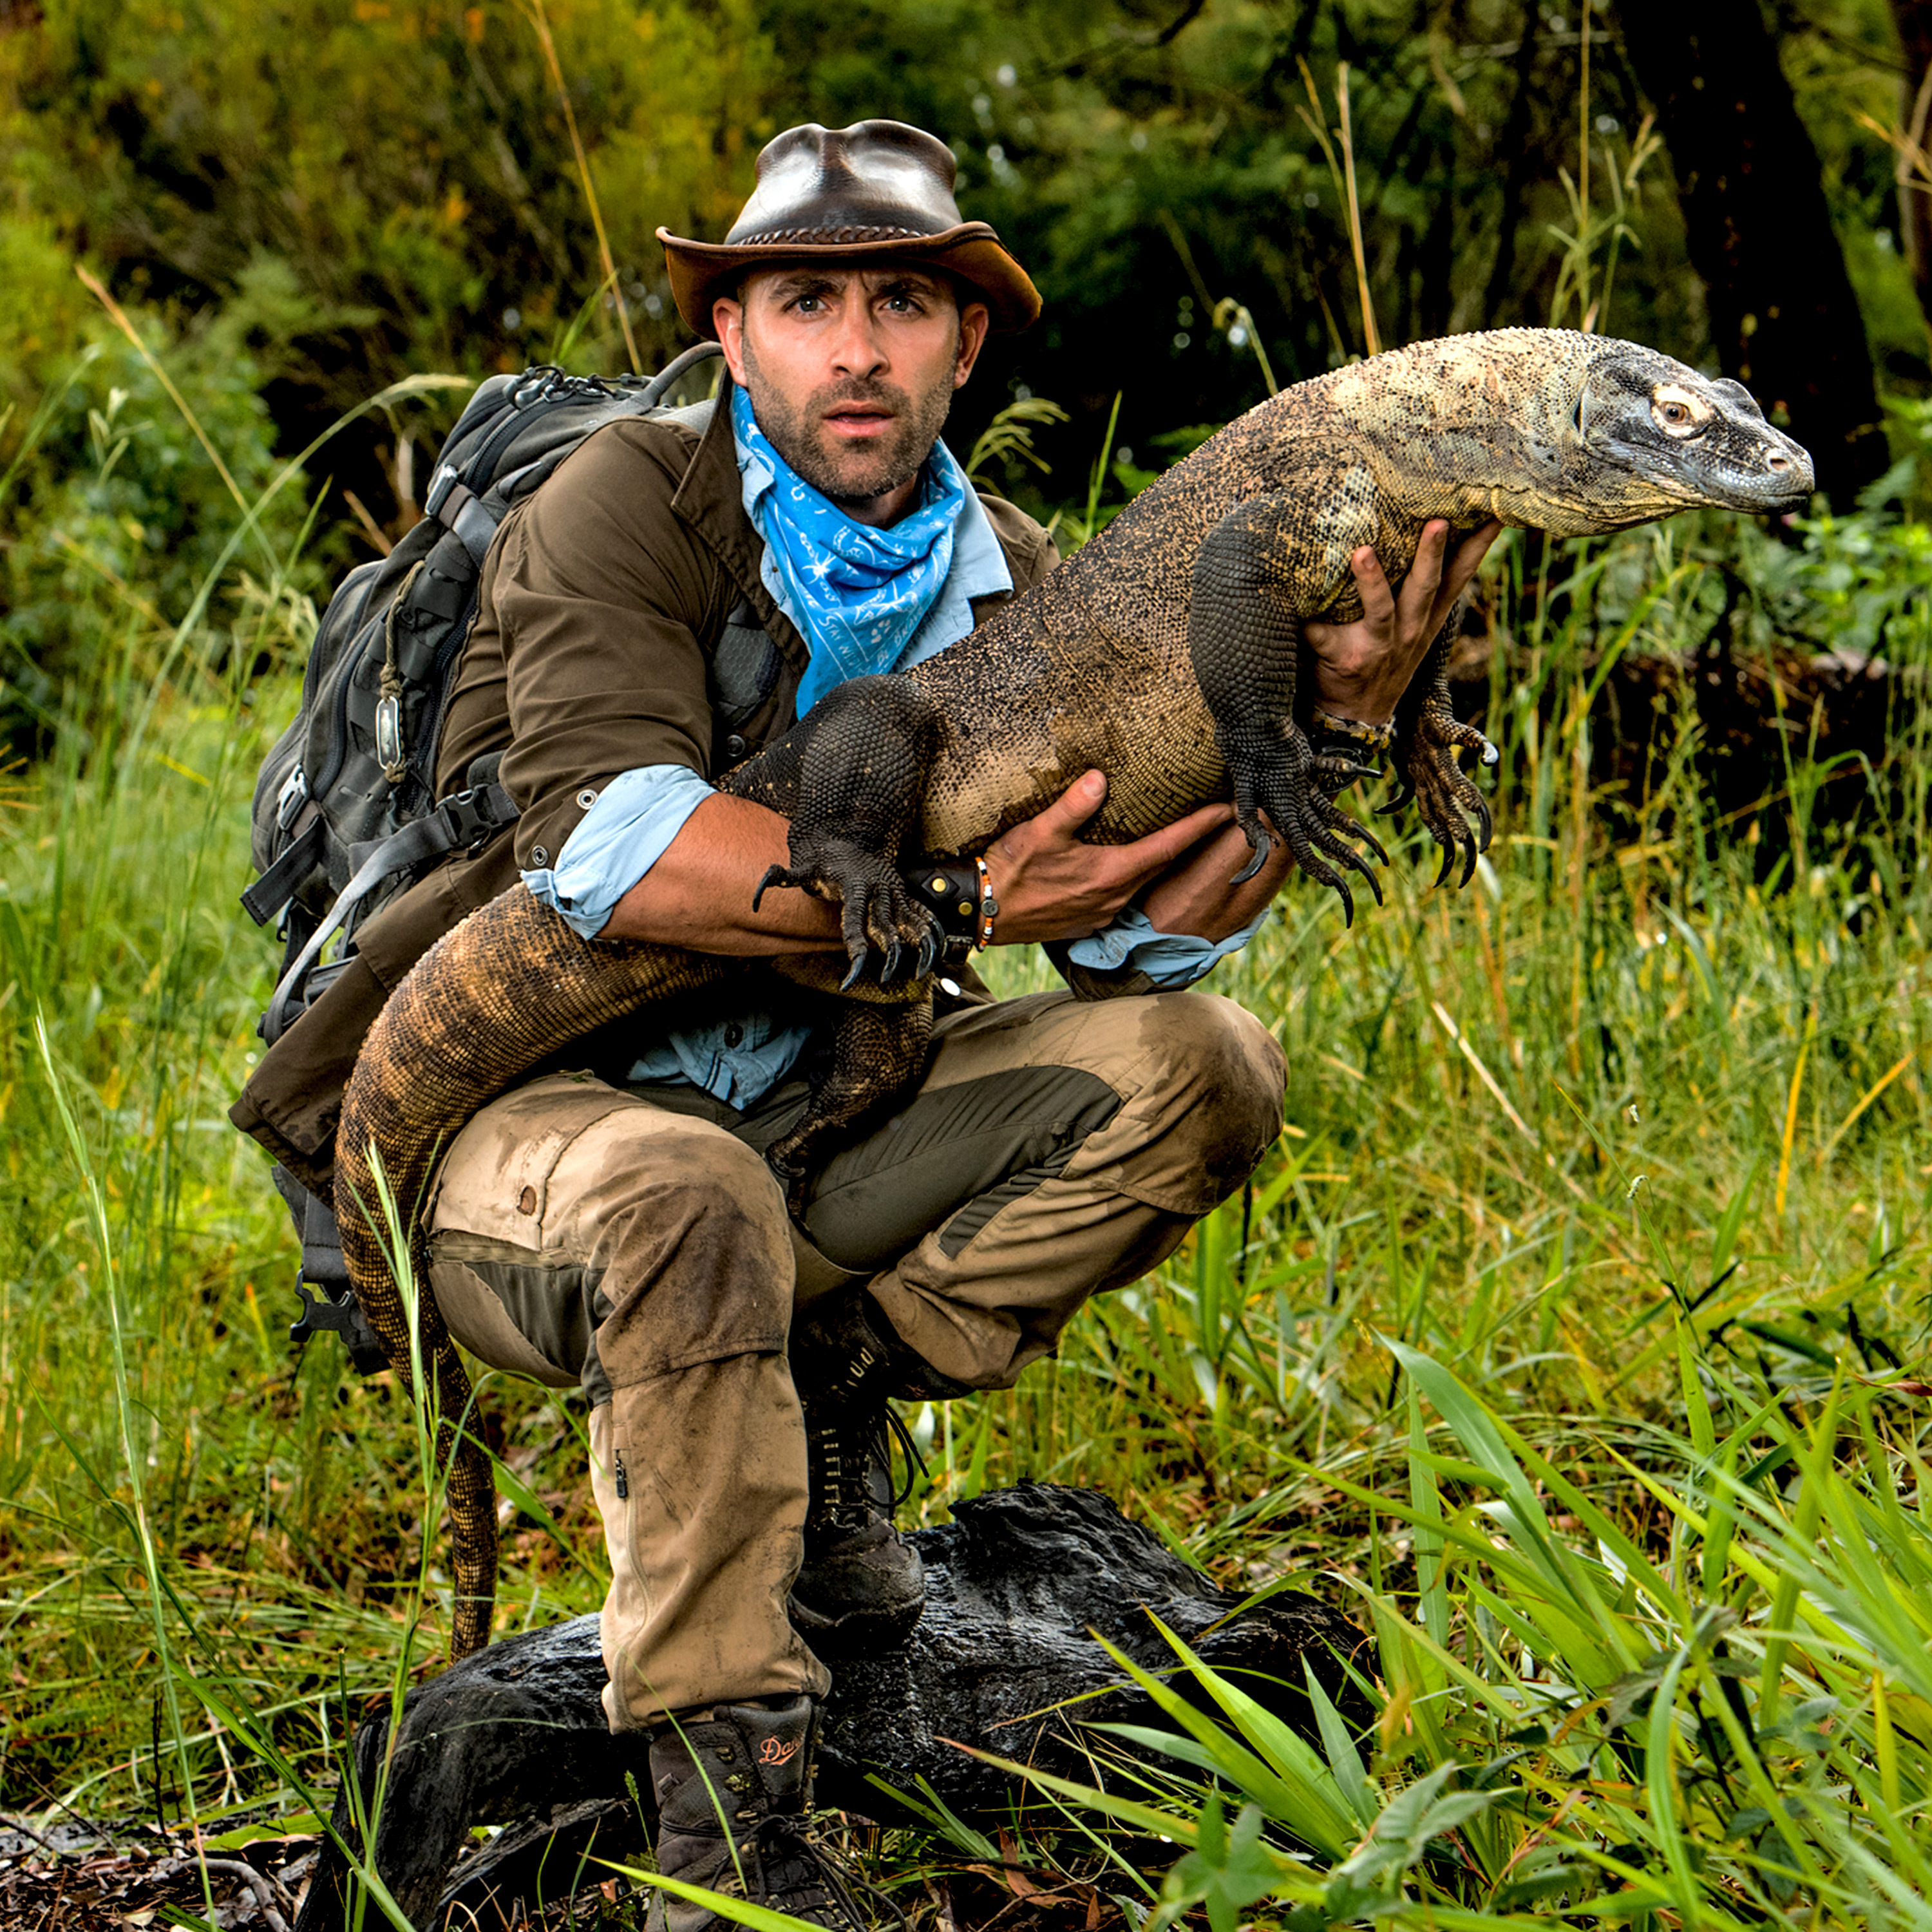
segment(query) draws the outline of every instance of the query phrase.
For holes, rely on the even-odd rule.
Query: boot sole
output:
[[[787,1598],[789,1620],[823,1654],[850,1654],[862,1648],[896,1649],[903,1646],[922,1616],[926,1601],[922,1593],[917,1599],[899,1608],[856,1610],[836,1618],[829,1618],[805,1605],[795,1594]]]

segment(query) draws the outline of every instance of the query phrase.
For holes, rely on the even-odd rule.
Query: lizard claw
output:
[[[766,890],[775,887],[796,887],[806,883],[802,877],[785,867],[775,864],[767,869],[754,890],[752,906],[754,914],[758,910]]]
[[[1310,776],[1315,782],[1332,796],[1357,780],[1379,777],[1381,769],[1337,755],[1325,754],[1317,757],[1310,766]]]
[[[1252,848],[1252,854],[1249,862],[1233,876],[1232,883],[1236,885],[1245,884],[1257,875],[1267,862],[1271,853],[1274,842],[1269,833],[1256,822],[1244,826]]]
[[[904,950],[901,940],[894,937],[887,945],[880,974],[880,980],[882,986],[890,984],[896,975],[902,962]]]
[[[869,949],[861,947],[853,958],[848,970],[840,982],[838,991],[843,992],[848,991],[858,982],[865,973],[870,958]]]
[[[938,956],[938,940],[935,933],[929,931],[920,941],[915,975],[916,978],[923,979],[929,976],[936,965]]]
[[[1398,739],[1396,756],[1402,790],[1381,809],[1388,812],[1413,800],[1432,838],[1442,850],[1441,864],[1434,884],[1447,884],[1460,863],[1460,887],[1468,886],[1479,857],[1490,846],[1494,825],[1486,801],[1456,762],[1460,751],[1475,750],[1486,764],[1494,764],[1500,754],[1480,731],[1454,718],[1444,686],[1426,694]]]
[[[1406,773],[1398,773],[1398,788],[1394,795],[1379,806],[1374,808],[1376,815],[1391,815],[1398,812],[1413,800],[1415,795],[1414,788]]]

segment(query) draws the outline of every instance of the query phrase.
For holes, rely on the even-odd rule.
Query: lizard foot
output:
[[[1346,839],[1363,841],[1380,862],[1387,863],[1388,854],[1372,832],[1337,807],[1323,788],[1334,774],[1327,768],[1335,761],[1316,759],[1300,728],[1291,724],[1270,733],[1222,733],[1222,749],[1233,778],[1238,820],[1254,852],[1251,861],[1236,877],[1236,884],[1252,878],[1266,862],[1274,844],[1269,826],[1284,840],[1304,873],[1336,892],[1342,902],[1346,923],[1352,924],[1354,903],[1347,880],[1328,860],[1333,860],[1365,879],[1378,904],[1383,903],[1379,882],[1365,860]]]
[[[884,858],[848,840],[825,837],[802,842],[794,825],[792,866],[772,866],[760,880],[752,901],[755,912],[766,890],[776,886],[796,887],[842,908],[842,932],[850,968],[839,989],[847,991],[868,974],[878,955],[877,982],[889,985],[910,962],[909,979],[929,974],[944,944],[944,932],[934,915],[912,896],[900,875]]]
[[[1478,729],[1456,721],[1444,706],[1426,703],[1396,748],[1399,791],[1377,811],[1386,815],[1414,800],[1426,826],[1444,854],[1436,885],[1447,882],[1460,856],[1463,863],[1458,886],[1468,885],[1479,856],[1491,843],[1493,823],[1486,801],[1456,762],[1459,751],[1475,750],[1485,765],[1494,765],[1500,758],[1497,748]],[[1465,814],[1474,815],[1478,825],[1473,831]]]
[[[801,1222],[811,1195],[812,1179],[826,1152],[848,1136],[856,1124],[902,1094],[921,1064],[934,1019],[932,1000],[928,994],[891,1004],[847,1003],[842,1007],[834,1031],[832,1067],[814,1088],[810,1105],[797,1124],[766,1150],[766,1160],[784,1189],[789,1212]]]

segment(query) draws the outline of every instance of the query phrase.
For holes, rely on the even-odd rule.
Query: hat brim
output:
[[[665,250],[672,292],[682,318],[700,337],[716,338],[711,310],[718,298],[734,295],[739,280],[750,269],[812,262],[861,262],[890,257],[943,270],[970,285],[987,304],[992,331],[1011,334],[1029,327],[1041,312],[1041,298],[1030,280],[986,224],[971,221],[933,235],[854,243],[797,240],[752,244],[708,244],[676,236],[661,226],[656,232]]]

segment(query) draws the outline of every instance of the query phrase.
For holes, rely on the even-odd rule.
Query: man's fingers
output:
[[[1196,846],[1232,821],[1233,807],[1225,802],[1198,808],[1177,821],[1124,847],[1100,849],[1122,866],[1122,877],[1132,879],[1136,885],[1164,870]]]
[[[1450,526],[1445,520],[1432,520],[1424,524],[1412,567],[1403,581],[1397,608],[1400,627],[1403,634],[1411,634],[1426,624],[1438,602],[1438,594],[1444,583],[1444,562]]]
[[[1453,600],[1473,580],[1487,552],[1504,527],[1500,520],[1490,520],[1460,541],[1447,567],[1442,584],[1444,593]]]
[[[1097,770],[1090,770],[1039,814],[1031,823],[1043,832],[1070,838],[1097,812],[1105,800],[1107,790],[1106,775]]]
[[[1350,562],[1364,605],[1365,619],[1372,625],[1386,626],[1394,616],[1396,602],[1376,554],[1370,546],[1361,546],[1354,552]]]
[[[1499,521],[1492,520],[1462,540],[1446,565],[1432,608],[1431,622],[1432,636],[1447,621],[1458,599],[1474,577],[1485,556],[1503,526]]]

